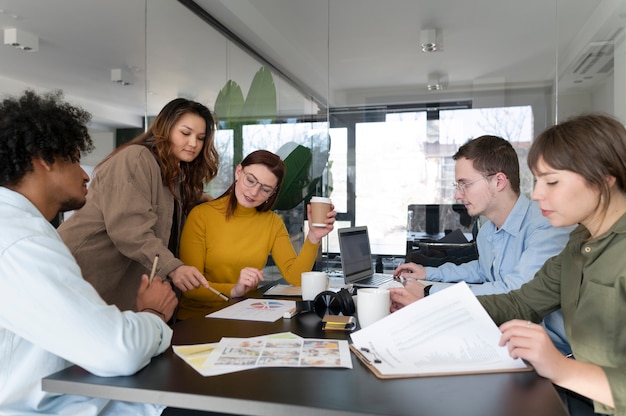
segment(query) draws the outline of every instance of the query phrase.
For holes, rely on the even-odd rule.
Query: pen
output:
[[[155,275],[158,262],[159,258],[159,254],[156,254],[154,259],[152,269],[149,278],[149,284],[150,286]]]
[[[207,288],[215,294],[222,298],[222,299],[226,301],[230,301],[230,298],[224,294],[219,291],[215,289],[210,286]]]
[[[415,280],[419,280],[419,279],[411,277],[404,277],[397,275],[399,276],[394,276],[394,280],[398,281],[399,282],[404,286],[409,281]]]

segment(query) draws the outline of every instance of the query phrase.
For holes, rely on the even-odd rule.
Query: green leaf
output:
[[[238,84],[230,79],[220,91],[216,100],[214,108],[214,112],[220,121],[228,125],[240,117],[244,104],[244,99],[242,91]]]
[[[240,115],[246,119],[275,119],[277,111],[276,89],[274,83],[271,71],[267,67],[262,67],[257,72],[254,77]]]
[[[306,190],[310,182],[309,175],[312,159],[312,154],[310,149],[301,145],[297,145],[293,151],[288,154],[284,159],[286,170],[285,178],[274,208],[278,210],[288,210],[295,207],[307,197]]]

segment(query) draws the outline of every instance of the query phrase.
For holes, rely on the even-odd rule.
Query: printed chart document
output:
[[[195,370],[205,377],[230,373],[254,368],[254,365],[240,365],[216,366],[206,362],[210,356],[219,347],[219,343],[208,343],[206,344],[184,345],[180,346],[174,345],[172,347],[174,352]],[[294,339],[299,340],[301,338],[295,334],[288,332],[283,332],[261,337],[249,338],[248,340],[268,338],[266,339],[281,340]]]
[[[205,316],[208,318],[215,318],[258,321],[273,322],[282,317],[284,313],[296,307],[295,301],[291,300],[263,299],[246,299],[232,305]]]
[[[501,335],[500,331],[466,284],[461,282],[411,304],[363,329],[351,334],[353,344],[350,349],[380,378],[413,377],[471,373],[480,373],[526,371],[532,370],[523,360],[511,358],[506,347],[498,346]]]
[[[204,344],[181,346],[173,346],[174,352],[199,373],[205,377],[223,374],[255,368],[268,367],[311,367],[352,368],[352,364],[348,342],[343,340],[301,338],[298,335],[288,332],[248,338],[222,338],[219,343]]]
[[[335,367],[352,368],[352,364],[348,342],[344,340],[302,338],[295,335],[291,338],[270,336],[249,338],[223,338],[207,358],[204,364],[216,368],[263,367]]]

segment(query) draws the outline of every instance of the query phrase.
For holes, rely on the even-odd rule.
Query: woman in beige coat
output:
[[[178,243],[184,219],[190,210],[203,199],[202,189],[217,173],[218,155],[214,145],[215,120],[209,109],[202,104],[178,97],[163,108],[147,131],[114,151],[96,166],[85,205],[59,227],[59,233],[81,267],[83,275],[96,289],[106,302],[117,305],[121,310],[135,310],[135,297],[142,273],[150,273],[155,257],[159,258],[155,275],[170,279],[179,290],[184,291],[208,284],[202,273],[194,267],[185,265],[178,257]]]

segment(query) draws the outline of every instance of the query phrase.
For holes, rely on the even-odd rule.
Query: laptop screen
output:
[[[344,228],[338,230],[338,236],[342,266],[343,271],[346,281],[350,280],[354,278],[359,278],[373,274],[371,259],[371,251],[367,228],[365,225],[360,227]]]

